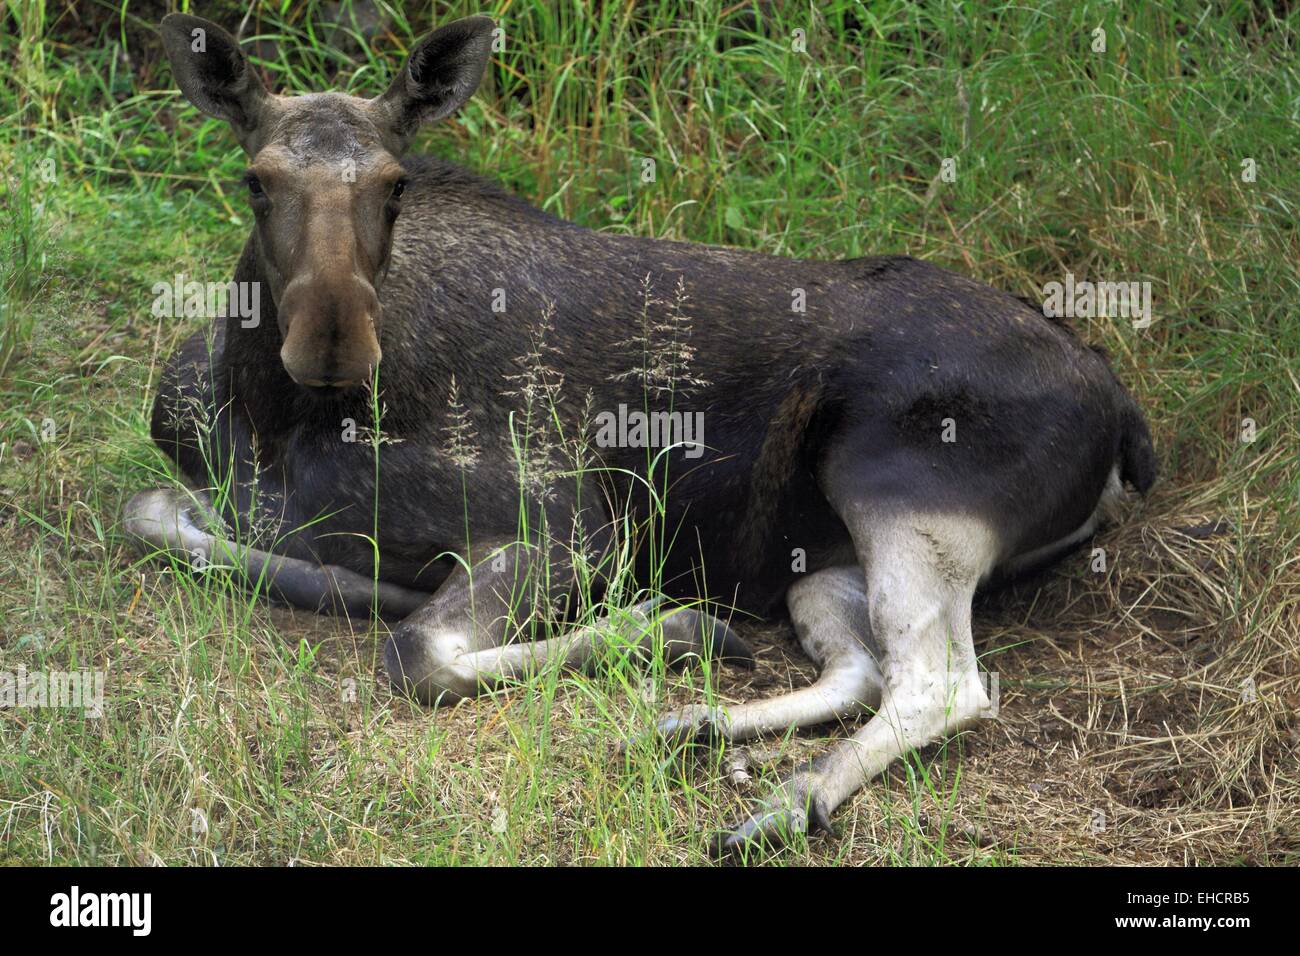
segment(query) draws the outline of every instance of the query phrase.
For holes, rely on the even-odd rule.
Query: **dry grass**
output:
[[[1052,572],[981,601],[975,629],[985,665],[1000,674],[1001,715],[943,747],[931,747],[871,785],[838,816],[839,839],[816,839],[795,858],[816,862],[1091,864],[1295,864],[1300,857],[1300,723],[1300,564],[1278,551],[1273,518],[1262,508],[1239,522],[1203,507],[1211,488],[1162,487],[1125,522],[1092,543],[1107,552],[1108,571],[1095,573],[1086,549]],[[262,639],[282,646],[304,639],[319,647],[319,679],[311,689],[311,760],[340,767],[337,774],[311,774],[310,789],[320,798],[335,787],[388,792],[397,781],[431,774],[420,753],[436,723],[440,765],[427,798],[462,830],[491,834],[493,817],[532,744],[518,739],[529,690],[516,689],[431,714],[390,696],[376,667],[377,641],[345,621],[286,610],[270,610]],[[581,784],[594,763],[613,779],[624,772],[609,737],[597,738],[582,694],[570,686],[555,694],[549,717],[548,785],[552,790],[543,830],[526,825],[508,857],[565,864],[632,854],[636,833],[614,831],[629,847],[584,848],[596,808]],[[745,810],[747,800],[762,794],[766,776],[783,774],[810,758],[846,729],[830,727],[742,748],[752,779],[736,783],[724,763],[690,759],[674,764],[683,788],[703,792],[704,802],[671,799],[671,824],[648,858],[657,863],[696,861],[691,834]],[[784,624],[743,626],[759,660],[755,671],[722,671],[719,698],[735,702],[778,694],[810,682],[815,673]],[[247,687],[219,677],[202,692],[225,717],[208,728],[215,751],[246,749],[257,760],[237,704]],[[142,611],[133,625],[145,657],[176,656]],[[255,681],[286,682],[275,653],[258,646],[250,669]],[[341,699],[337,686],[350,676],[375,695],[371,711]],[[359,747],[375,753],[359,774],[345,772],[340,748]],[[213,799],[213,828],[242,818],[241,808]],[[329,862],[371,862],[370,849],[338,846]],[[672,686],[661,703],[699,699],[698,687]],[[147,587],[169,588],[168,576],[146,571]],[[147,690],[125,687],[122,698],[148,700]],[[260,852],[236,841],[224,846],[225,853]],[[169,709],[152,715],[164,725],[176,715]],[[121,660],[115,673],[126,679],[132,664]],[[180,802],[201,804],[200,789]],[[451,852],[485,852],[451,843]],[[1235,594],[1258,596],[1242,607]],[[386,861],[401,861],[389,843]],[[178,688],[191,686],[178,670]]]
[[[427,860],[430,841],[442,841],[435,858],[492,862],[698,862],[700,833],[741,812],[771,779],[813,756],[846,729],[828,727],[742,749],[752,765],[750,782],[734,784],[723,760],[667,759],[643,792],[612,746],[618,731],[639,719],[600,679],[542,677],[540,689],[514,689],[432,714],[391,695],[378,668],[379,638],[354,622],[227,600],[223,615],[193,614],[173,575],[149,564],[131,574],[130,614],[112,621],[88,608],[65,619],[111,671],[113,707],[148,750],[137,754],[153,821],[143,834],[134,814],[101,801],[92,782],[80,793],[66,789],[76,770],[55,760],[50,786],[7,796],[6,829],[38,824],[55,846],[79,844],[67,821],[88,813],[106,830],[100,857],[125,862],[174,861],[181,846],[194,863],[222,859],[348,863]],[[1239,470],[1210,483],[1166,480],[1119,525],[1046,574],[980,601],[974,626],[984,666],[1000,676],[1000,717],[896,767],[841,810],[839,839],[817,839],[788,857],[809,862],[1223,864],[1294,864],[1300,853],[1300,637],[1300,567],[1272,509],[1243,495],[1239,509],[1223,510],[1223,484],[1243,477]],[[808,682],[815,675],[786,624],[741,625],[759,657],[755,671],[722,670],[717,693],[726,702],[776,694]],[[325,844],[286,845],[282,833],[258,842],[268,778],[298,797],[299,829],[318,827]],[[119,723],[89,721],[76,749],[121,751]],[[6,554],[30,553],[40,535],[8,514],[0,532]],[[40,583],[47,607],[80,605],[73,580],[52,573]],[[700,699],[698,674],[670,679],[657,705]],[[641,799],[655,803],[654,833],[639,832],[633,810]],[[14,742],[42,724],[20,711],[7,731]],[[300,641],[317,650],[306,676],[291,664]],[[185,837],[192,807],[203,810],[210,831]],[[9,564],[0,592],[14,597],[24,568]],[[369,793],[374,811],[342,821]],[[509,810],[508,838],[496,832],[498,807]],[[1092,547],[1106,550],[1106,572],[1093,571]],[[339,692],[345,678],[356,680],[356,702]],[[402,826],[417,817],[424,823],[414,841]],[[173,851],[155,857],[149,832]],[[592,709],[602,694],[613,715]],[[69,501],[88,490],[66,487]]]

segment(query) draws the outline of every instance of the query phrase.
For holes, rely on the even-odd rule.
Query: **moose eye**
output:
[[[405,190],[408,181],[404,178],[402,178],[397,180],[392,189],[392,199],[397,200],[401,198]]]
[[[256,197],[263,197],[265,193],[260,179],[256,176],[250,173],[245,178],[245,182],[251,196]]]

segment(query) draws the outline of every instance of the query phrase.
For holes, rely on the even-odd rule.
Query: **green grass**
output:
[[[1093,586],[1076,561],[1018,605],[999,607],[975,625],[1004,676],[1006,725],[1021,730],[1057,715],[1083,757],[1076,765],[1045,744],[1046,766],[1016,761],[1006,735],[990,729],[915,756],[840,812],[841,839],[797,846],[780,861],[958,863],[1296,860],[1300,789],[1289,744],[1297,678],[1300,390],[1300,247],[1300,70],[1296,69],[1297,19],[1245,3],[872,4],[522,3],[438,5],[438,22],[471,12],[495,13],[507,40],[478,96],[415,146],[494,176],[539,206],[595,229],[735,245],[818,259],[907,251],[1025,296],[1064,276],[1152,282],[1156,322],[1144,331],[1110,319],[1079,320],[1080,334],[1105,348],[1149,415],[1163,467],[1162,488],[1128,532],[1104,540],[1120,567],[1097,615],[1148,656],[1119,663],[1076,604]],[[151,286],[180,272],[206,282],[227,280],[251,220],[235,187],[244,160],[224,126],[197,114],[175,91],[153,30],[160,4],[89,4],[78,18],[40,0],[8,0],[0,62],[0,669],[108,669],[107,715],[15,710],[0,718],[0,859],[34,862],[700,863],[707,833],[838,728],[776,744],[749,792],[728,785],[721,761],[613,752],[613,742],[653,714],[640,670],[614,660],[595,678],[545,672],[530,685],[432,715],[390,694],[378,671],[378,627],[269,610],[215,572],[199,578],[138,557],[116,529],[123,503],[135,490],[172,481],[146,427],[158,367],[196,324],[150,315]],[[318,3],[257,6],[247,28],[273,88],[378,93],[431,21],[381,4],[390,26],[372,39],[330,30]],[[1123,766],[1088,715],[1137,704],[1144,693],[1168,703],[1147,738],[1204,737],[1204,761],[1157,741]],[[759,639],[762,665],[754,687],[725,672],[706,681],[726,699],[779,692],[799,655],[780,634]],[[1182,803],[1114,809],[1113,844],[1082,835],[1098,800],[1124,801],[1163,777],[1178,777]],[[1226,516],[1238,531],[1198,565],[1163,532],[1198,515]],[[649,671],[652,698],[700,700],[706,676]],[[1177,641],[1232,631],[1217,663]],[[1261,710],[1237,713],[1234,694],[1243,673],[1260,687]],[[234,28],[244,10],[219,2],[199,11]],[[1173,839],[1167,812],[1203,827],[1199,838]],[[997,832],[993,847],[961,834],[966,824]],[[645,157],[656,161],[655,183],[638,182]],[[1258,423],[1255,442],[1239,441],[1242,419]],[[1023,786],[1069,777],[1044,796]],[[956,182],[939,178],[943,159],[956,159]],[[1106,30],[1106,53],[1092,51],[1095,28]]]

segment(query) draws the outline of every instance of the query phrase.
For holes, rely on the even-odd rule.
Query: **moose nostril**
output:
[[[297,384],[321,393],[353,389],[370,380],[381,355],[374,329],[357,330],[354,326],[356,320],[362,318],[361,312],[341,323],[324,321],[331,317],[299,312],[289,322],[280,351],[280,358],[285,371]]]
[[[321,378],[307,379],[302,380],[300,384],[317,389],[326,389],[331,388],[338,389],[349,388],[359,383],[354,380],[341,378],[332,376],[326,376]]]

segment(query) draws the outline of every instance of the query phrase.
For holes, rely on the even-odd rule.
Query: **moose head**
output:
[[[277,309],[281,340],[280,357],[287,374],[302,387],[327,393],[367,382],[381,358],[379,332],[382,319],[378,292],[388,268],[393,232],[408,181],[400,160],[421,124],[443,119],[463,105],[477,88],[490,54],[494,22],[479,15],[451,22],[422,39],[386,91],[371,100],[333,92],[292,96],[270,94],[234,38],[219,26],[195,16],[172,14],[162,20],[162,38],[178,86],[195,108],[230,125],[249,160],[244,179],[255,222],[254,247]]]

